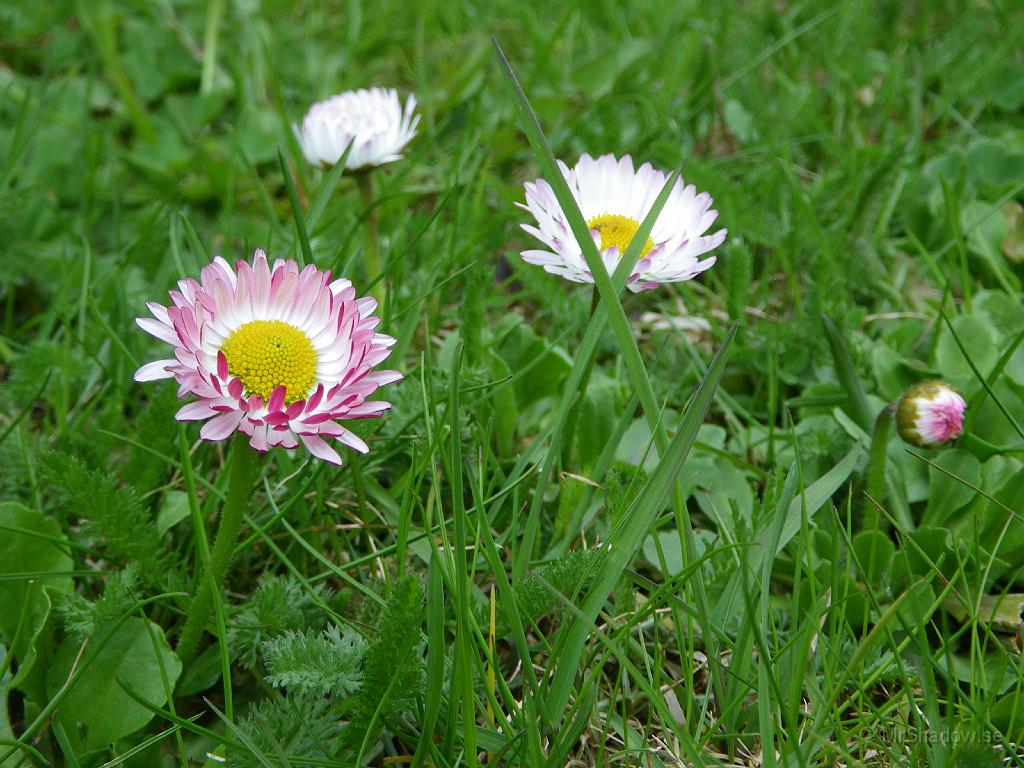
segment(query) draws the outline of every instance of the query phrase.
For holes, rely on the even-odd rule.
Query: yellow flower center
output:
[[[592,230],[596,229],[600,235],[602,251],[613,246],[618,247],[620,256],[624,254],[640,226],[640,222],[628,217],[617,214],[602,214],[588,220],[588,227]],[[654,247],[654,242],[649,236],[640,253],[639,259],[645,257]]]
[[[280,320],[256,320],[242,325],[228,337],[222,348],[227,360],[229,372],[240,380],[247,396],[255,394],[267,401],[277,386],[286,387],[285,403],[289,405],[306,397],[315,382],[317,355],[311,341],[302,331]]]

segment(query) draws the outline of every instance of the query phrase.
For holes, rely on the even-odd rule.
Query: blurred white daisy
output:
[[[313,165],[334,166],[338,161],[351,141],[352,149],[346,161],[346,169],[353,170],[386,163],[402,158],[401,152],[415,135],[420,116],[414,113],[416,102],[415,95],[409,95],[403,110],[396,89],[371,88],[345,92],[315,104],[310,108],[300,125],[293,123],[293,129],[307,161]]]
[[[397,371],[370,371],[388,356],[395,339],[376,332],[375,298],[357,298],[351,282],[309,265],[300,269],[295,261],[276,260],[271,269],[263,250],[257,250],[252,264],[239,260],[234,269],[220,256],[201,271],[200,282],[190,278],[179,281],[179,290],[170,292],[171,306],[148,302],[153,318],[137,318],[141,329],[172,346],[173,358],[152,361],[135,372],[135,381],[176,378],[179,398],[196,397],[177,412],[178,421],[203,420],[202,439],[220,441],[237,431],[249,436],[251,447],[262,452],[276,446],[292,449],[302,444],[313,456],[341,465],[340,455],[323,438],[332,438],[362,453],[369,451],[365,442],[338,422],[380,416],[391,404],[366,399],[380,387],[403,378]]]
[[[594,159],[584,153],[572,170],[559,160],[558,165],[586,221],[609,274],[613,272],[667,179],[667,175],[646,163],[635,170],[630,155],[618,160],[611,154]],[[698,193],[693,185],[686,186],[680,177],[675,184],[644,246],[626,285],[635,292],[653,289],[661,283],[689,280],[715,263],[714,255],[699,261],[700,256],[719,246],[726,237],[726,229],[703,235],[717,218],[717,211],[711,209],[712,199],[707,192]],[[525,184],[526,204],[516,203],[535,216],[537,226],[523,224],[522,228],[546,245],[548,250],[527,250],[522,253],[524,260],[575,282],[594,283],[593,276],[548,181],[539,179]]]

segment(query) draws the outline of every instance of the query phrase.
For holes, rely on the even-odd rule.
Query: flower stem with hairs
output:
[[[200,580],[198,590],[190,606],[185,625],[179,638],[176,651],[183,664],[188,664],[194,657],[213,605],[213,588],[220,589],[232,559],[252,484],[256,462],[255,451],[249,448],[247,436],[237,432],[234,438],[229,469],[228,488],[208,566],[209,576]]]

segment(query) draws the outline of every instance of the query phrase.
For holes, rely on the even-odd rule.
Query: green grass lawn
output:
[[[0,767],[148,765],[312,766],[962,766],[1024,765],[1024,428],[1024,7],[1012,0],[632,2],[282,2],[278,0],[12,0],[0,15]],[[174,420],[181,402],[174,381],[134,382],[136,368],[170,353],[134,321],[216,257],[250,261],[256,248],[351,279],[357,296],[378,296],[379,331],[397,340],[383,366],[404,375],[374,395],[393,404],[384,417],[342,423],[370,447],[364,455],[336,442],[341,467],[299,449],[254,453],[244,439],[201,440],[201,424]],[[553,157],[573,166],[582,153],[630,155],[709,191],[728,236],[707,272],[645,292],[621,291],[626,273],[575,284],[528,263],[524,182],[554,176]],[[419,126],[403,157],[365,176],[309,165],[291,128],[318,99],[371,85],[416,95]],[[937,378],[960,390],[967,403],[963,437],[941,446],[914,447],[888,428],[889,407],[912,385]]]

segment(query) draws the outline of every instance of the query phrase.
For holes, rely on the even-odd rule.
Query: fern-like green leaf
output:
[[[362,671],[364,684],[355,702],[355,711],[344,736],[350,745],[362,742],[369,730],[376,730],[392,718],[408,713],[424,686],[423,641],[422,631],[424,598],[422,583],[417,576],[407,575],[397,581],[381,615],[377,637],[365,654]]]
[[[304,696],[321,697],[329,695],[336,698],[350,695],[359,689],[362,679],[359,667],[367,648],[367,643],[356,631],[347,628],[343,631],[334,625],[319,633],[289,631],[264,643],[264,652],[268,673],[266,680],[273,685]]]
[[[129,609],[136,600],[131,591],[136,588],[139,582],[138,565],[133,563],[113,575],[107,580],[102,594],[94,603],[77,593],[54,593],[56,601],[55,609],[63,621],[65,632],[77,643],[96,634],[99,628],[114,621]]]
[[[544,583],[549,584],[561,593],[569,597],[578,592],[585,591],[590,582],[584,578],[592,561],[603,556],[603,550],[573,550],[548,564],[537,574],[529,574],[514,587],[519,600],[522,613],[532,621],[538,620],[559,606],[559,600]],[[596,573],[598,569],[592,569],[589,573]]]
[[[284,632],[316,632],[325,628],[326,620],[323,604],[328,603],[334,598],[333,590],[318,584],[310,592],[293,575],[264,574],[249,600],[244,605],[231,607],[228,622],[228,641],[234,659],[247,669],[253,670],[257,665],[265,643],[272,638]]]
[[[141,574],[149,581],[158,581],[165,575],[168,555],[163,546],[162,537],[153,523],[152,515],[132,486],[120,484],[112,474],[91,467],[77,457],[58,452],[52,452],[42,456],[41,467],[49,482],[49,489],[61,503],[65,514],[80,519],[82,532],[89,544],[103,549],[109,558],[138,564]]]
[[[231,768],[266,768],[263,760],[269,758],[273,765],[301,766],[321,764],[332,756],[332,743],[340,732],[326,700],[301,700],[289,697],[261,700],[236,726],[245,737],[243,742],[254,747],[228,747],[225,764]],[[279,758],[279,749],[288,757],[286,762]]]

